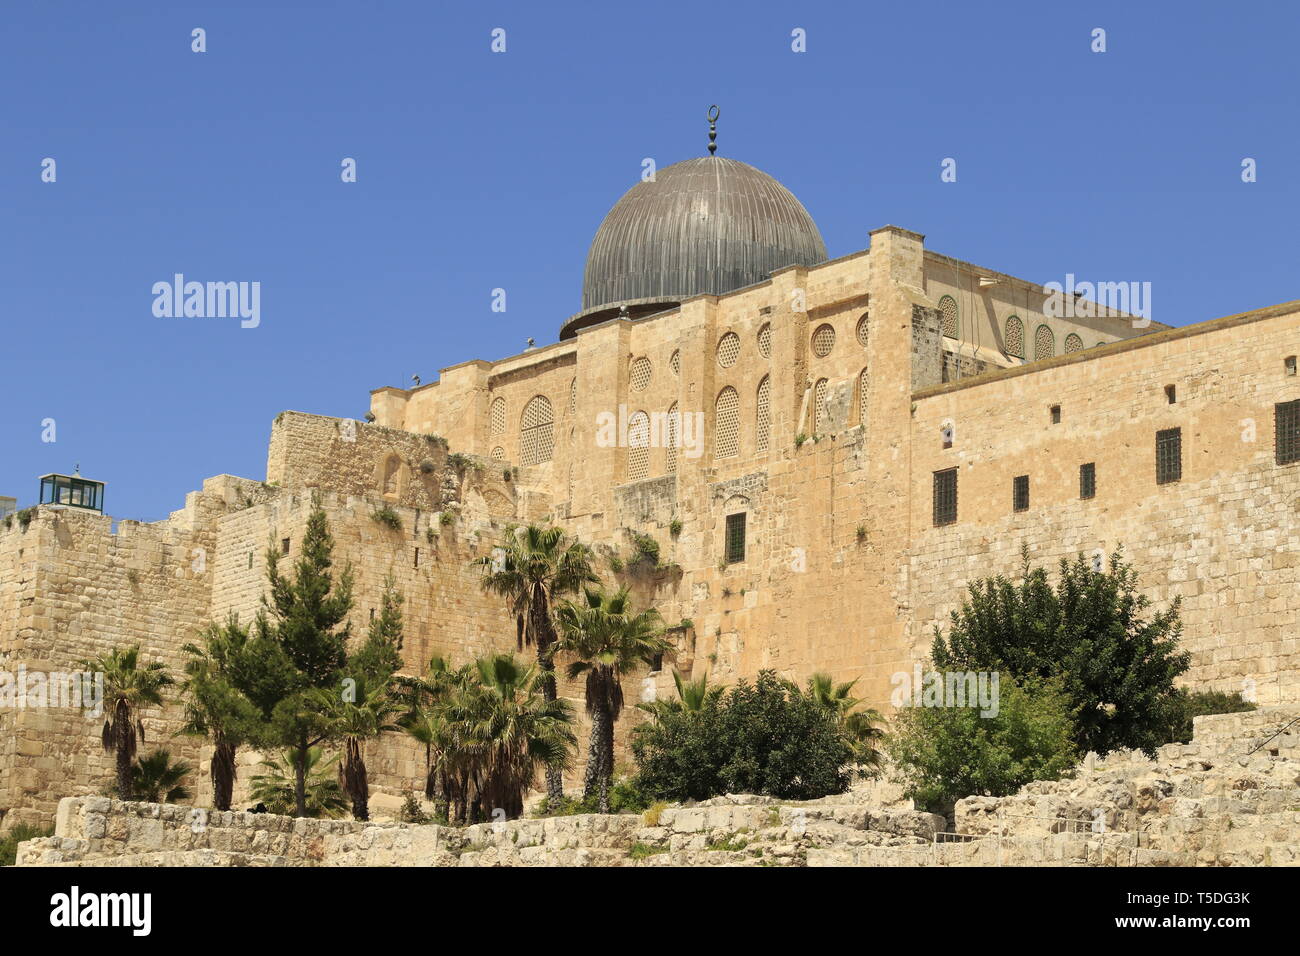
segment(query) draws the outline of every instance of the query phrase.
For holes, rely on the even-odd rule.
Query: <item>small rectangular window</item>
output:
[[[1086,463],[1079,466],[1079,495],[1081,499],[1090,499],[1095,497],[1096,490],[1095,469],[1095,463]]]
[[[1300,461],[1300,400],[1275,404],[1275,455],[1277,464],[1284,464]]]
[[[420,550],[417,546],[414,550],[414,568],[419,569]]]
[[[290,552],[290,538],[283,538],[281,544],[281,553],[284,555],[288,555]]]
[[[933,522],[936,527],[954,523],[957,519],[957,468],[951,468],[933,473]]]
[[[1173,385],[1167,385],[1165,388],[1165,392],[1168,404],[1175,404],[1177,400],[1176,395],[1176,387]]]
[[[729,564],[739,563],[745,561],[745,542],[746,514],[742,513],[728,515],[726,519],[726,539],[725,543],[726,561]]]
[[[1288,376],[1297,376],[1297,356],[1288,356],[1284,361],[1285,374]]]
[[[659,653],[653,656],[651,663],[651,670],[657,672],[663,669],[663,653]]]
[[[1025,475],[1013,478],[1013,510],[1017,512],[1022,512],[1028,510],[1029,506],[1029,476]]]
[[[249,551],[247,559],[247,565],[249,569],[253,569],[254,559],[254,553]]]
[[[1156,477],[1158,485],[1181,480],[1181,428],[1173,428],[1158,431],[1156,437]]]
[[[1052,405],[1050,411],[1051,423],[1056,424],[1061,423],[1061,405]]]

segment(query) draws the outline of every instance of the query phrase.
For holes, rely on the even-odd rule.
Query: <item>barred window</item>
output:
[[[1081,350],[1084,348],[1082,340],[1077,334],[1071,333],[1066,337],[1064,347],[1066,354]]]
[[[858,344],[865,348],[868,346],[869,325],[868,324],[868,313],[864,313],[860,318],[856,327],[856,337]]]
[[[1005,353],[1010,357],[1024,358],[1024,324],[1018,316],[1012,315],[1007,318],[1004,328],[1004,341]]]
[[[520,463],[526,466],[539,464],[551,460],[554,446],[554,419],[552,405],[545,396],[538,395],[529,400],[521,417],[520,454]]]
[[[670,474],[675,473],[677,461],[677,451],[680,440],[680,417],[677,402],[668,409],[666,427],[666,472]]]
[[[834,327],[829,324],[822,324],[815,329],[812,338],[812,346],[814,354],[818,357],[824,357],[830,353],[834,346],[836,337]]]
[[[760,329],[757,336],[757,344],[760,355],[764,358],[770,358],[771,354],[771,327],[770,323],[764,323]]]
[[[820,435],[823,427],[828,425],[827,393],[828,389],[828,379],[820,379],[815,383],[813,397],[814,401],[813,416],[813,435]]]
[[[933,473],[933,522],[936,527],[954,523],[957,518],[957,468],[951,468]]]
[[[497,437],[506,431],[507,411],[505,400],[502,398],[496,398],[492,403],[490,411],[490,434]]]
[[[628,480],[640,480],[648,477],[649,467],[650,423],[648,415],[643,411],[636,411],[628,418]]]
[[[670,368],[674,375],[680,375],[680,350],[674,350],[671,355],[669,362]]]
[[[768,452],[770,437],[770,376],[765,376],[758,385],[756,408],[756,453],[763,454]]]
[[[650,384],[652,377],[652,366],[648,358],[640,357],[633,362],[630,369],[630,384],[631,390],[636,392],[643,391]]]
[[[1156,479],[1158,484],[1170,483],[1181,479],[1181,428],[1172,428],[1158,431],[1156,437]]]
[[[1275,404],[1275,451],[1277,464],[1284,464],[1300,461],[1300,400]]]
[[[1055,357],[1055,340],[1054,335],[1049,327],[1044,324],[1038,327],[1036,331],[1034,360],[1040,360]]]
[[[725,549],[726,563],[730,564],[739,563],[745,561],[746,543],[746,514],[742,513],[727,515],[726,520]]]
[[[940,300],[938,305],[941,321],[941,331],[944,336],[952,338],[959,338],[959,316],[957,302],[952,296],[944,295]]]
[[[1013,510],[1017,512],[1022,512],[1028,510],[1029,506],[1029,475],[1016,476],[1013,480]]]
[[[739,403],[738,394],[735,388],[728,386],[720,392],[715,404],[715,458],[733,457],[739,453]]]
[[[717,349],[717,360],[720,367],[729,368],[734,365],[738,357],[740,349],[740,339],[734,332],[728,332],[720,339]]]
[[[1090,499],[1095,497],[1096,489],[1095,463],[1086,463],[1079,466],[1079,495],[1081,499]]]

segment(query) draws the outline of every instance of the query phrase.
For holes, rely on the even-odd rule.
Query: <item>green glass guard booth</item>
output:
[[[103,513],[104,483],[84,478],[79,475],[70,476],[57,474],[50,474],[41,477],[40,495],[39,504],[44,505],[54,505],[81,508]]]

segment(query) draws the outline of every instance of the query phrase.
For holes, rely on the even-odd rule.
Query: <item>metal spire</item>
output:
[[[710,124],[708,149],[710,156],[715,155],[717,147],[716,142],[716,123],[720,113],[719,107],[715,104],[710,107],[708,113],[708,117]]]

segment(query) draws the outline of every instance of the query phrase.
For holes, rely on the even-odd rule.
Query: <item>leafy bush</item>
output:
[[[620,780],[613,784],[609,791],[609,812],[614,814],[623,813],[640,813],[649,809],[652,804],[651,798],[641,791],[634,780]],[[552,804],[548,797],[544,797],[538,804],[534,816],[541,817],[599,813],[598,795],[594,793],[588,798],[566,797],[560,802]]]
[[[54,836],[54,828],[43,829],[23,824],[18,824],[0,837],[0,867],[15,866],[17,848],[19,843],[34,839]]]
[[[668,800],[700,800],[730,792],[765,794],[786,799],[814,799],[848,789],[853,750],[838,726],[835,715],[771,671],[761,671],[753,685],[744,680],[721,695],[713,695],[697,710],[664,710],[633,730],[631,747],[639,768],[637,784],[648,796]]]
[[[1137,590],[1137,575],[1118,550],[1111,556],[1109,570],[1095,571],[1082,554],[1073,562],[1060,561],[1058,583],[1052,587],[1043,568],[1031,569],[1026,548],[1020,584],[999,576],[972,583],[961,610],[953,613],[948,637],[936,631],[931,657],[939,670],[998,671],[1013,678],[1060,678],[1060,685],[1071,701],[1077,751],[1103,754],[1118,748],[1140,749],[1151,755],[1164,740],[1169,725],[1168,710],[1175,693],[1174,680],[1188,669],[1191,655],[1179,648],[1181,629],[1177,597],[1166,611],[1149,614],[1150,601]]]
[[[956,800],[973,795],[1008,796],[1030,781],[1059,779],[1077,761],[1069,700],[1057,681],[1013,681],[1003,676],[1000,682],[997,715],[984,717],[977,707],[912,706],[900,709],[886,747],[894,762],[894,780],[904,786],[904,793],[922,808],[948,814]]]
[[[1168,727],[1165,743],[1190,743],[1193,735],[1193,718],[1197,716],[1254,711],[1258,705],[1243,700],[1239,693],[1230,694],[1217,691],[1200,691],[1190,692],[1179,688],[1168,703],[1167,712]]]
[[[383,506],[374,510],[371,516],[373,520],[388,527],[393,530],[400,530],[402,526],[400,517],[395,510],[388,506]]]

